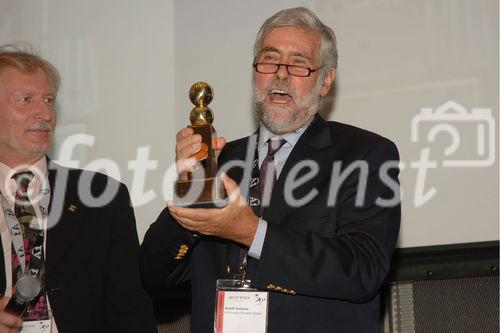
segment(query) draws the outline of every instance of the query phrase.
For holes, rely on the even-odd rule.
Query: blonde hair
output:
[[[10,67],[15,68],[25,74],[33,74],[40,68],[45,74],[48,81],[51,85],[57,94],[61,81],[59,72],[51,63],[37,55],[35,53],[32,48],[26,45],[16,44],[9,44],[7,45],[0,46],[0,85],[2,80],[1,75],[3,70]]]

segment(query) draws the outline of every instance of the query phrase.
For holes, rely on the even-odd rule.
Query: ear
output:
[[[327,74],[324,79],[321,91],[320,92],[321,97],[323,97],[327,95],[333,82],[335,78],[336,73],[336,69],[334,68],[332,68]]]

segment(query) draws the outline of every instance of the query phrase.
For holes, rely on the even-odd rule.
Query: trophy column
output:
[[[189,93],[189,97],[191,101],[195,106],[190,113],[190,119],[191,125],[187,126],[192,128],[195,134],[199,134],[202,138],[200,151],[193,155],[197,160],[197,164],[192,172],[188,172],[188,180],[178,180],[174,186],[174,204],[178,206],[193,207],[221,207],[225,206],[227,196],[222,181],[216,176],[217,170],[217,165],[215,155],[212,144],[213,138],[216,134],[215,130],[212,125],[213,119],[213,112],[208,106],[213,97],[213,91],[209,85],[203,82],[197,82],[191,86]]]

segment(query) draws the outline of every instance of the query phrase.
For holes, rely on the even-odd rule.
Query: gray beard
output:
[[[265,87],[263,92],[258,91],[253,81],[254,93],[253,98],[254,102],[256,117],[266,128],[274,134],[279,135],[292,132],[300,128],[310,121],[319,110],[321,98],[320,93],[322,86],[324,75],[320,75],[311,91],[306,96],[299,98],[291,85],[289,85],[287,80],[274,79]],[[268,94],[273,89],[284,89],[291,95],[295,103],[290,107],[273,106],[266,104],[265,100]],[[281,117],[276,117],[277,114],[282,114],[287,113]]]

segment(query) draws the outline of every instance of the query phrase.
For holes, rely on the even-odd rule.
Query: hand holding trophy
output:
[[[195,106],[190,113],[190,119],[191,125],[187,126],[192,128],[194,133],[201,135],[202,139],[201,144],[201,149],[192,156],[196,158],[197,163],[193,170],[188,173],[187,179],[177,181],[174,186],[174,203],[176,206],[191,207],[221,207],[225,206],[227,196],[221,179],[216,176],[217,170],[217,165],[212,141],[216,134],[215,130],[212,125],[213,119],[213,112],[208,106],[213,97],[213,90],[207,83],[201,82],[197,82],[191,86],[189,93],[189,97],[191,101]]]

